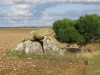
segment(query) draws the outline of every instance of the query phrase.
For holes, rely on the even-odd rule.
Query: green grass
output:
[[[87,67],[87,71],[89,75],[100,75],[100,54],[98,55],[97,55],[93,57],[88,59],[89,61],[89,63]]]
[[[18,58],[22,57],[26,58],[30,57],[30,56],[20,52],[12,50],[13,51],[7,51],[5,52],[5,56],[12,57],[20,57]]]
[[[28,55],[27,54],[17,51],[13,50],[9,50],[5,52],[4,55],[8,57],[10,57],[14,58],[12,57],[17,58],[22,58],[35,59],[42,59],[55,60],[66,61],[68,59],[75,59],[73,60],[81,59],[81,57],[77,57],[77,53],[67,53],[67,54],[63,56],[55,54],[55,55],[49,53],[43,54],[42,54],[38,55],[40,54],[36,55],[38,54]],[[82,59],[83,59],[83,58],[82,57]]]
[[[34,59],[42,59],[55,60],[65,60],[66,58],[67,57],[56,55],[47,54],[35,55],[36,54],[32,55],[28,55],[24,53],[12,50],[8,50],[10,51],[6,51],[4,55],[8,57],[10,57],[14,58],[12,57],[17,58],[21,58]]]
[[[91,57],[85,56],[81,54],[79,55],[81,56],[76,56],[80,53],[70,53],[69,57],[73,58],[74,59],[81,59],[89,61],[88,62],[88,64],[86,68],[87,69],[86,72],[87,70],[87,75],[100,75],[100,51],[98,51],[95,55],[91,54]]]
[[[71,53],[71,55],[70,56],[74,59],[81,59],[81,58],[88,61],[88,64],[86,68],[87,69],[86,72],[87,70],[87,75],[100,75],[100,51],[98,51],[97,54],[93,55],[92,53],[91,57],[85,56],[81,54],[81,55],[77,57],[77,53]]]

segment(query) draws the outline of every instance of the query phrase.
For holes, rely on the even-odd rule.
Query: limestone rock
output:
[[[40,43],[35,41],[33,42],[29,40],[27,41],[26,41],[18,45],[17,46],[15,49],[15,50],[28,54],[40,54],[44,51],[42,51],[42,47]]]
[[[17,45],[17,48],[16,46],[15,50],[26,53],[27,54],[39,54],[48,53],[52,55],[58,54],[56,55],[60,54],[58,55],[64,55],[64,54],[66,50],[67,49],[63,49],[54,44],[54,42],[49,38],[51,37],[44,37],[44,39],[43,40],[31,41],[30,40],[20,43],[22,44]]]
[[[47,37],[46,39],[46,36],[43,40],[43,47],[46,53],[55,54],[64,55],[64,54],[66,51],[66,49],[63,49],[57,46],[50,38],[51,37]]]

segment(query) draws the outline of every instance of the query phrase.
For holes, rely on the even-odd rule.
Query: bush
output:
[[[75,22],[75,21],[68,19],[64,19],[62,20],[58,20],[53,23],[53,28],[56,34],[55,36],[59,41],[63,42],[67,42],[71,43],[76,42],[74,43],[78,42],[76,43],[82,43],[84,39],[83,38],[80,34],[75,28],[74,26]]]
[[[100,17],[96,15],[92,14],[93,15],[88,15],[82,16],[78,19],[76,24],[75,27],[80,34],[84,37],[85,41],[85,43],[88,43],[92,41],[96,41],[95,40],[100,38]]]
[[[83,38],[74,27],[67,27],[64,29],[60,29],[58,35],[57,34],[57,39],[61,41],[62,42],[74,43],[78,42],[76,43],[82,43],[84,39]]]
[[[64,29],[69,26],[71,27],[71,25],[72,27],[75,22],[72,20],[64,18],[63,20],[58,20],[53,23],[53,28],[56,34],[59,32],[59,29]]]
[[[63,42],[74,43],[72,42],[76,43],[81,44],[79,43],[84,44],[94,41],[97,41],[95,40],[100,39],[100,16],[98,16],[94,14],[90,15],[80,16],[81,17],[77,20],[72,20],[68,19],[58,20],[53,23],[53,28],[56,35],[55,36],[59,41]]]

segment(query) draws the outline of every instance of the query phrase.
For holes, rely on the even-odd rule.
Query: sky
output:
[[[52,26],[52,23],[56,20],[65,18],[74,19],[78,19],[79,17],[79,16],[87,14],[96,14],[100,15],[100,0],[1,0],[0,3],[0,27],[20,27],[27,26],[25,27],[34,26]]]

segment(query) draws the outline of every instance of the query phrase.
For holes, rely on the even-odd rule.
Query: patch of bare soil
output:
[[[79,59],[81,60],[77,59],[78,60],[70,59],[70,58],[64,61],[58,61],[60,62],[56,61],[52,60],[52,61],[44,59],[42,60],[35,60],[23,58],[12,58],[4,56],[3,55],[4,52],[8,50],[12,49],[18,44],[28,35],[31,30],[32,32],[32,29],[26,29],[22,28],[24,29],[0,29],[0,75],[86,75],[86,66],[83,60]]]
[[[10,28],[4,29],[5,28],[1,29],[0,30],[0,55],[1,55],[7,50],[9,50],[15,47],[16,47],[16,45],[20,43],[29,33],[29,32],[33,30],[34,29],[29,29],[19,28],[21,29],[14,28],[8,29]]]
[[[78,75],[76,74],[81,75],[86,75],[85,70],[86,65],[82,65],[85,63],[81,60],[72,60],[62,61],[56,62],[58,61],[43,60],[35,60],[20,58],[21,59],[17,58],[13,58],[3,57],[0,59],[0,74],[3,75]]]

